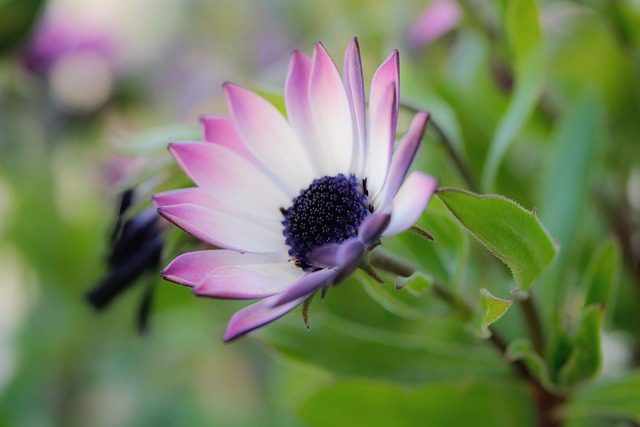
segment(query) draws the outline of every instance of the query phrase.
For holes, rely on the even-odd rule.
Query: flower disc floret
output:
[[[364,219],[371,213],[366,190],[362,182],[353,175],[347,178],[343,173],[333,177],[326,176],[315,180],[294,199],[291,207],[282,210],[285,241],[290,248],[287,253],[295,259],[297,265],[306,270],[313,267],[310,257],[313,250],[325,244],[332,243],[341,243],[350,238],[357,236],[358,228]]]

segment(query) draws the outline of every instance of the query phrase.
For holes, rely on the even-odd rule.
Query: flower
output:
[[[159,216],[150,206],[139,213],[130,216],[134,198],[134,191],[130,189],[122,193],[119,209],[115,226],[112,232],[110,252],[107,259],[108,273],[86,293],[86,299],[96,310],[102,310],[106,308],[123,292],[133,286],[144,273],[157,269],[161,261],[161,255],[164,244],[164,237],[161,232],[161,225]],[[138,315],[138,328],[142,333],[147,329],[153,288],[149,285],[143,296]]]
[[[420,14],[418,18],[412,26],[409,33],[409,41],[410,45],[416,48],[421,48],[431,43],[458,26],[461,16],[460,8],[458,4],[455,0],[435,0],[429,4],[425,10]]]
[[[201,118],[205,142],[181,142],[169,144],[169,149],[179,165],[197,186],[156,194],[153,199],[161,216],[204,242],[222,249],[191,252],[178,256],[161,273],[166,280],[191,287],[196,295],[224,299],[263,299],[233,314],[223,339],[230,341],[283,316],[318,291],[336,285],[355,270],[367,252],[377,245],[381,236],[395,235],[411,227],[423,212],[436,187],[436,180],[416,170],[404,180],[423,135],[429,116],[423,112],[416,114],[406,134],[394,149],[399,103],[399,55],[395,50],[377,70],[372,81],[367,121],[361,60],[357,38],[347,46],[344,62],[344,80],[322,43],[316,44],[311,58],[297,50],[292,54],[285,86],[286,118],[271,104],[251,91],[231,83],[224,83],[224,90],[231,117],[205,116]]]

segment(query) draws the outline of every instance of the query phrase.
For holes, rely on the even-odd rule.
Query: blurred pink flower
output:
[[[457,26],[460,19],[460,10],[456,0],[436,0],[430,3],[411,28],[409,35],[409,41],[411,45],[416,48],[422,47],[432,42],[445,34]]]
[[[198,187],[155,194],[154,201],[163,217],[204,242],[222,249],[193,252],[178,256],[161,274],[165,279],[191,287],[196,295],[224,299],[263,299],[235,313],[223,339],[233,340],[286,314],[316,292],[337,284],[356,269],[366,253],[378,244],[380,237],[394,235],[411,227],[423,212],[436,187],[436,179],[419,172],[413,172],[404,180],[423,135],[429,116],[422,112],[416,114],[406,134],[394,149],[399,103],[399,56],[395,50],[377,70],[372,81],[367,121],[361,59],[358,44],[355,38],[347,48],[344,60],[344,80],[322,44],[316,43],[312,58],[298,51],[292,54],[285,89],[286,118],[269,102],[245,88],[229,83],[223,85],[231,117],[202,116],[204,142],[182,142],[170,144],[169,148],[179,165]]]

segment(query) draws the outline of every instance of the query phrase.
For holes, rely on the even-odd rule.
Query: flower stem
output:
[[[565,396],[556,394],[546,388],[532,372],[523,360],[510,360],[505,357],[513,369],[515,374],[526,383],[532,392],[538,417],[538,427],[562,427],[563,421],[557,414],[557,408],[567,400]],[[378,248],[377,250],[370,253],[368,261],[371,266],[402,277],[409,277],[417,271],[409,264]],[[474,310],[468,303],[437,281],[434,281],[431,286],[434,295],[454,309],[463,321],[469,321],[473,316]],[[544,339],[540,325],[539,316],[530,298],[521,300],[521,303],[534,347],[541,355],[544,350]],[[488,342],[504,356],[507,356],[508,344],[494,328],[490,327],[491,334]]]
[[[545,350],[545,339],[539,315],[532,296],[528,296],[523,299],[519,299],[520,306],[522,310],[531,341],[534,349],[539,355],[544,356]]]
[[[438,141],[442,144],[447,154],[451,159],[456,168],[470,190],[477,193],[479,188],[472,175],[468,165],[461,156],[451,141],[431,115],[429,122],[435,133],[436,133]],[[401,104],[401,107],[409,111],[416,113],[420,111],[418,108],[405,104]]]

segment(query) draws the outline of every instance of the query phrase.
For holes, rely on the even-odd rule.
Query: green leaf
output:
[[[584,280],[584,287],[587,291],[584,305],[587,306],[594,304],[607,304],[609,313],[613,311],[609,303],[611,301],[614,290],[619,280],[620,272],[620,255],[618,246],[616,242],[613,238],[609,238],[602,243],[593,256],[588,265]]]
[[[573,340],[573,347],[567,362],[559,371],[559,381],[561,385],[570,387],[580,382],[595,377],[600,370],[602,362],[601,347],[601,328],[603,313],[603,306],[599,305],[591,305],[584,310],[579,327]]]
[[[640,377],[640,370],[626,374],[621,378],[603,380],[593,383],[589,383],[578,389],[573,398],[566,408],[567,413],[573,418],[590,418],[596,416],[617,417],[630,419],[636,422],[640,422]]]
[[[536,0],[510,0],[507,6],[505,21],[507,38],[512,51],[515,82],[515,89],[506,113],[501,120],[491,142],[483,170],[482,181],[482,188],[486,191],[493,191],[494,183],[500,164],[509,147],[533,110],[540,95],[544,79],[544,67],[541,43],[540,22],[539,13]]]
[[[401,290],[375,281],[371,278],[360,272],[353,277],[361,283],[366,293],[375,301],[388,311],[398,316],[408,319],[424,319],[426,314],[405,302],[399,298]],[[424,285],[424,278],[413,280],[413,282],[420,281],[419,286]]]
[[[540,22],[537,0],[510,0],[507,5],[505,21],[506,31],[507,38],[514,56],[516,63],[523,61],[527,57],[540,48],[541,41]]]
[[[544,387],[550,390],[556,389],[552,382],[549,373],[549,368],[545,361],[533,348],[530,342],[525,339],[516,339],[508,347],[506,353],[506,359],[512,361],[521,360],[525,363],[529,370],[540,382]]]
[[[201,140],[201,134],[198,126],[191,124],[172,124],[161,127],[147,130],[137,133],[130,137],[126,138],[124,143],[120,147],[120,151],[126,155],[144,155],[155,154],[162,151],[165,151],[169,143],[179,141],[193,141]]]
[[[425,381],[459,378],[509,378],[512,372],[499,358],[495,357],[495,351],[469,333],[465,324],[447,314],[449,308],[426,295],[422,298],[415,298],[390,286],[376,285],[390,292],[405,296],[407,301],[415,300],[422,305],[432,304],[423,311],[429,315],[422,319],[406,319],[382,309],[378,303],[366,295],[366,290],[352,277],[330,290],[325,299],[317,299],[314,303],[310,315],[311,331],[304,327],[298,313],[294,313],[254,333],[279,353],[293,360],[321,367],[339,377],[370,377],[413,384]],[[439,309],[440,316],[433,313]]]
[[[576,102],[562,120],[554,137],[555,152],[552,158],[555,159],[549,170],[543,190],[543,198],[539,208],[540,217],[549,231],[556,238],[563,250],[559,255],[554,267],[545,277],[544,286],[540,286],[537,296],[539,300],[543,319],[548,327],[559,314],[556,310],[562,306],[566,287],[556,285],[564,282],[561,277],[567,257],[572,251],[572,244],[577,241],[576,236],[579,224],[584,215],[588,192],[591,187],[589,177],[592,170],[599,125],[600,109],[597,96],[592,93],[587,93]]]
[[[395,285],[396,289],[409,291],[411,294],[416,296],[425,293],[431,286],[433,282],[432,278],[424,273],[419,271],[417,271],[409,277],[397,277]]]
[[[513,201],[499,195],[479,195],[456,189],[440,189],[436,194],[464,227],[496,256],[509,267],[522,292],[526,292],[534,281],[549,264],[556,254],[556,248],[550,237],[534,213],[526,210]]]
[[[483,338],[488,338],[491,334],[488,329],[490,325],[494,323],[504,315],[511,305],[512,301],[495,297],[487,289],[480,289],[481,297],[481,302],[482,308],[479,326],[479,332]]]
[[[438,426],[466,426],[471,424],[476,427],[532,426],[534,417],[527,394],[521,385],[510,383],[502,383],[476,382],[467,380],[437,383],[415,388],[409,388],[387,383],[355,379],[339,381],[321,389],[311,396],[302,406],[300,410],[301,418],[310,425],[319,427],[344,425],[347,420],[350,427],[410,427],[423,425]]]

